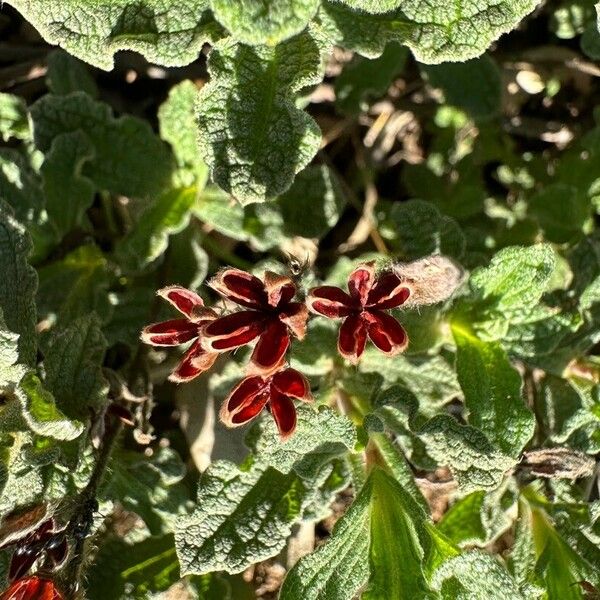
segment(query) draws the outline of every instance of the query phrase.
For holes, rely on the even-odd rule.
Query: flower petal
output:
[[[304,303],[298,302],[290,302],[283,311],[279,313],[279,318],[281,322],[283,322],[297,339],[302,340],[305,336],[308,317],[308,309]]]
[[[264,275],[265,288],[267,295],[269,307],[283,307],[291,301],[296,292],[296,286],[290,278],[267,270]]]
[[[298,371],[292,368],[288,368],[273,374],[271,386],[286,396],[299,399],[305,401],[313,401],[308,380]]]
[[[259,376],[254,376],[243,379],[232,391],[226,400],[224,401],[220,411],[220,417],[223,423],[229,427],[233,427],[241,425],[256,417],[262,410],[270,397],[269,381]]]
[[[249,311],[241,311],[224,316],[210,322],[201,329],[200,334],[200,338],[204,349],[210,352],[222,352],[248,344],[261,334],[265,329],[265,318],[260,312],[247,310]]]
[[[345,292],[339,288],[332,286],[323,286],[314,288],[310,291],[306,301],[308,306],[311,311],[329,318],[339,318],[347,316],[353,312],[359,307],[358,303]]]
[[[226,298],[240,305],[256,309],[262,309],[268,306],[267,298],[267,294],[264,283],[254,275],[238,269],[229,268],[221,271],[210,281],[208,285],[221,295]]]
[[[157,294],[172,304],[179,311],[189,318],[191,318],[194,309],[204,306],[204,302],[200,296],[194,292],[183,287],[174,285],[162,288],[157,291]]]
[[[394,308],[405,303],[410,295],[410,290],[400,277],[391,272],[387,272],[378,277],[367,297],[366,306],[376,308],[380,310]]]
[[[354,364],[357,363],[365,348],[367,337],[367,324],[363,319],[361,313],[349,315],[345,320],[340,328],[338,339],[338,350],[340,354]]]
[[[395,318],[390,315],[380,311],[365,311],[365,317],[368,321],[368,335],[378,349],[389,355],[395,355],[405,350],[408,344],[408,337],[403,327]]]
[[[293,433],[296,427],[296,410],[293,401],[285,395],[272,388],[271,396],[269,405],[274,419],[279,431],[282,440],[289,438]]]
[[[189,381],[211,368],[219,354],[205,351],[201,346],[200,339],[192,344],[176,368],[169,376],[169,380],[178,383]]]
[[[174,346],[179,345],[198,337],[199,329],[198,324],[186,319],[175,319],[149,325],[142,330],[140,337],[143,342],[149,344],[156,346]]]
[[[261,335],[251,357],[251,365],[250,372],[265,374],[270,373],[281,364],[289,346],[290,340],[286,325],[277,319],[272,319],[265,330]]]
[[[375,263],[371,260],[370,262],[359,265],[350,275],[348,279],[348,287],[351,297],[359,301],[361,306],[365,306],[368,295],[375,281]]]
[[[0,600],[63,600],[63,596],[55,585],[53,581],[36,575],[22,578],[14,581],[6,591],[0,595]]]

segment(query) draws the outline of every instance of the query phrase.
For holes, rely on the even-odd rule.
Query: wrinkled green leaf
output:
[[[313,119],[293,105],[294,93],[303,87],[318,82],[321,76],[321,49],[315,37],[306,32],[273,48],[262,46],[252,47],[240,45],[229,39],[219,43],[212,50],[209,61],[210,82],[202,88],[198,101],[198,121],[200,150],[211,171],[212,178],[222,189],[230,193],[243,204],[262,201],[279,195],[289,188],[296,173],[306,166],[317,151],[320,140],[320,131]]]
[[[105,70],[113,68],[113,55],[119,50],[134,50],[143,54],[149,61],[170,66],[186,65],[196,59],[204,43],[209,42],[218,34],[218,29],[207,11],[208,0],[193,0],[184,6],[160,0],[148,0],[142,3],[137,0],[120,0],[117,4],[111,0],[93,0],[92,4],[87,0],[50,0],[42,5],[36,0],[11,0],[10,4],[20,11],[26,19],[32,23],[49,43],[59,45],[75,56]]]
[[[130,116],[114,117],[109,106],[94,100],[83,92],[75,92],[66,96],[46,95],[32,105],[30,112],[34,127],[34,136],[37,147],[43,152],[48,152],[54,140],[61,134],[81,131],[88,137],[95,154],[94,158],[84,164],[80,174],[93,181],[97,188],[128,196],[141,197],[157,193],[168,183],[172,166],[172,159],[165,144],[155,135],[147,122]]]
[[[436,64],[446,61],[460,61],[479,56],[502,34],[512,29],[537,6],[538,0],[491,0],[465,5],[457,0],[448,3],[443,0],[436,0],[424,4],[417,0],[386,0],[385,4],[368,0],[358,2],[347,0],[354,10],[337,3],[325,2],[321,16],[326,30],[338,44],[369,57],[375,57],[381,54],[387,42],[394,40],[409,46],[418,60],[424,63]],[[371,14],[359,8],[379,13],[386,9],[391,11],[383,14]]]
[[[2,284],[0,288],[0,309],[7,328],[11,331],[19,335],[18,345],[20,362],[30,365],[34,363],[37,345],[35,329],[36,321],[36,311],[34,298],[37,286],[37,276],[34,270],[28,263],[28,256],[32,247],[31,240],[26,228],[13,217],[12,210],[0,198],[0,272],[2,276]]]
[[[23,140],[28,140],[31,136],[27,115],[27,109],[24,100],[16,95],[0,93],[0,135],[5,142],[12,138]]]
[[[70,418],[88,419],[90,408],[98,410],[105,400],[108,386],[102,373],[102,364],[107,343],[100,329],[98,317],[92,313],[72,321],[68,326],[59,328],[53,331],[46,343],[46,354],[44,363],[46,372],[46,386],[56,399],[58,408]]]
[[[210,0],[210,5],[217,20],[232,33],[235,39],[243,43],[255,45],[259,44],[274,45],[302,31],[316,12],[320,4],[320,0],[241,0],[237,2],[231,2],[227,0]]]
[[[442,465],[448,465],[463,492],[467,492],[479,490],[489,490],[497,488],[504,476],[505,472],[515,464],[515,460],[497,450],[478,429],[471,426],[459,424],[456,420],[447,415],[437,415],[425,424],[418,432],[420,437],[426,442],[428,452]]]
[[[522,384],[521,376],[511,364],[505,352],[498,342],[484,342],[475,337],[467,328],[453,323],[452,330],[457,347],[456,367],[458,378],[465,397],[465,404],[469,412],[468,420],[469,424],[480,429],[493,444],[507,455],[516,458],[532,436],[535,426],[535,419],[530,409],[526,406],[521,392]]]
[[[129,233],[117,246],[116,253],[118,260],[124,265],[132,269],[141,268],[158,258],[167,249],[169,236],[182,231],[188,224],[192,207],[196,201],[197,191],[195,187],[179,189],[173,189],[163,194],[147,206],[146,210],[140,214],[139,220]]]

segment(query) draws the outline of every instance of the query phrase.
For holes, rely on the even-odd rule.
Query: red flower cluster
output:
[[[383,353],[393,355],[404,350],[409,342],[405,331],[395,319],[384,311],[401,305],[409,298],[411,289],[395,274],[388,271],[376,277],[374,263],[367,263],[357,268],[350,276],[348,282],[349,294],[334,286],[322,286],[311,290],[306,303],[295,300],[297,287],[289,277],[266,271],[262,280],[252,274],[233,268],[222,270],[209,284],[223,298],[242,309],[222,315],[204,306],[203,300],[194,292],[174,285],[160,290],[158,294],[172,304],[184,317],[150,325],[142,331],[141,340],[155,346],[174,346],[192,341],[191,345],[168,379],[177,382],[189,381],[210,368],[218,355],[256,341],[247,371],[248,376],[239,383],[224,402],[220,415],[226,425],[233,427],[248,423],[267,406],[274,418],[282,438],[290,437],[296,427],[296,413],[292,398],[307,401],[312,400],[308,382],[299,372],[286,366],[286,356],[292,337],[302,341],[305,335],[309,307],[312,312],[330,318],[344,318],[339,334],[338,348],[341,354],[355,364],[363,353],[368,336]]]

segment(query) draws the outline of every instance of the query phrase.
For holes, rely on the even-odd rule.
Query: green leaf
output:
[[[201,91],[198,101],[198,121],[200,150],[211,171],[212,178],[222,189],[230,193],[243,204],[262,201],[279,195],[289,188],[295,175],[309,163],[319,147],[320,131],[314,120],[294,105],[294,93],[305,86],[319,82],[321,75],[321,47],[313,35],[304,33],[274,47],[240,45],[229,39],[220,42],[213,48],[209,60],[210,81]]]
[[[357,495],[349,509],[337,522],[328,541],[311,554],[301,558],[298,562],[288,573],[280,592],[280,600],[351,600],[364,587],[368,580],[369,574],[370,518],[370,505],[372,490],[372,483],[369,479]]]
[[[432,528],[425,513],[411,496],[393,479],[377,466],[372,471],[347,512],[338,520],[328,541],[311,554],[302,558],[287,575],[280,593],[280,600],[350,600],[366,587],[361,597],[369,600],[395,598],[432,598],[425,574],[442,559],[457,554],[458,550]]]
[[[199,91],[195,84],[191,81],[184,81],[170,88],[168,99],[160,106],[158,114],[161,138],[170,144],[174,153],[177,164],[181,172],[179,175],[182,185],[186,186],[195,184],[199,190],[203,189],[208,175],[208,169],[201,159],[198,146],[195,119],[195,107]]]
[[[176,532],[176,547],[183,575],[208,573],[221,569],[233,574],[240,572],[250,565],[275,555],[282,549],[293,525],[301,519],[303,509],[311,499],[312,482],[306,483],[294,473],[284,474],[270,467],[255,465],[246,470],[241,470],[229,461],[219,461],[210,465],[201,476],[198,493],[197,508],[189,517],[181,518],[178,522]]]
[[[41,317],[54,319],[60,325],[68,325],[71,321],[95,311],[103,321],[109,316],[111,309],[108,294],[108,288],[110,283],[107,260],[99,249],[93,245],[83,245],[63,258],[39,269],[38,310]]]
[[[95,99],[98,94],[98,88],[86,65],[66,52],[58,50],[52,52],[48,57],[48,68],[46,79],[49,90],[52,94],[65,95],[79,91],[84,92]]]
[[[529,212],[538,222],[544,233],[545,239],[557,243],[566,243],[583,234],[584,227],[591,218],[591,210],[592,206],[589,198],[574,186],[561,183],[547,186],[532,197],[529,202]]]
[[[255,427],[250,436],[249,444],[260,462],[287,474],[293,469],[301,476],[311,477],[315,470],[315,466],[326,463],[333,457],[353,449],[357,441],[356,429],[348,417],[339,414],[327,407],[320,407],[316,412],[312,407],[299,405],[297,409],[297,425],[293,436],[282,443],[279,439],[278,431],[273,419],[264,419]]]
[[[213,185],[210,185],[200,193],[193,209],[194,215],[199,219],[212,227],[217,231],[235,240],[249,240],[249,235],[244,228],[244,208],[229,195]]]
[[[480,429],[494,445],[507,455],[516,458],[534,433],[535,419],[530,409],[526,406],[521,392],[522,384],[521,376],[511,364],[505,352],[498,342],[483,342],[464,326],[454,323],[451,328],[457,347],[456,369],[459,381],[465,397],[465,404],[469,412],[468,420],[469,424]]]
[[[440,465],[448,465],[463,492],[467,492],[479,490],[491,490],[497,488],[502,480],[506,471],[512,467],[516,461],[497,450],[487,439],[483,433],[474,427],[460,424],[454,419],[448,415],[437,415],[426,423],[418,432],[419,436],[425,441],[429,453],[437,460]]]
[[[32,431],[39,435],[65,441],[72,440],[80,436],[84,429],[83,423],[69,419],[56,407],[55,400],[51,393],[44,389],[40,380],[36,375],[30,372],[20,382],[16,395],[21,402],[23,417]]]
[[[93,0],[93,5],[87,0],[50,0],[42,5],[36,0],[11,0],[10,5],[14,6],[37,29],[47,42],[61,46],[71,54],[99,68],[110,70],[113,66],[113,55],[120,50],[134,50],[143,54],[150,62],[171,66],[181,66],[193,62],[198,56],[203,45],[215,39],[219,30],[207,10],[208,0],[191,0],[183,7],[179,4],[166,3],[161,0],[148,0],[142,4],[137,0],[120,0],[117,5],[111,0]]]
[[[381,54],[387,42],[394,40],[406,45],[411,49],[418,60],[424,63],[435,64],[447,61],[462,61],[479,56],[502,34],[512,29],[539,4],[538,0],[488,0],[466,6],[458,0],[449,3],[443,0],[434,0],[425,4],[415,0],[388,0],[384,3],[367,0],[363,2],[347,1],[356,11],[337,3],[325,2],[320,15],[325,29],[337,44],[356,51],[368,57],[375,57]],[[378,13],[385,9],[393,9],[384,14],[371,14],[358,8],[373,9]]]
[[[532,597],[520,589],[517,583],[496,559],[483,551],[471,551],[446,560],[436,571],[432,579],[432,586],[440,592],[440,597],[444,600],[526,600]]]
[[[169,448],[160,448],[155,451],[150,459],[142,453],[119,449],[112,457],[110,478],[102,490],[102,497],[119,503],[127,510],[134,512],[142,518],[152,535],[163,534],[173,530],[176,518],[184,514],[187,505],[190,501],[188,490],[181,482],[186,473],[185,466],[177,453]]]
[[[0,310],[0,391],[5,394],[13,390],[15,386],[19,383],[28,369],[25,365],[19,364],[18,340],[19,336],[8,330],[5,324]]]
[[[54,141],[41,166],[41,172],[43,179],[43,188],[46,199],[46,209],[50,220],[57,234],[59,241],[67,233],[76,227],[81,226],[87,209],[92,205],[95,189],[91,180],[81,174],[93,160],[95,156],[95,151],[88,137],[80,131],[58,136]]]
[[[238,2],[231,2],[227,0],[210,0],[210,5],[217,20],[232,33],[233,37],[243,43],[254,45],[264,44],[273,46],[301,32],[305,28],[316,12],[320,4],[320,0],[242,0]]]
[[[25,364],[34,365],[37,345],[35,327],[37,321],[35,303],[34,299],[37,286],[37,276],[34,270],[28,263],[27,259],[32,246],[30,237],[26,229],[13,217],[12,210],[0,200],[0,273],[2,273],[2,286],[0,286],[0,308],[6,325],[9,330],[19,335],[18,343],[19,361]]]
[[[385,48],[381,56],[371,60],[356,55],[349,64],[345,65],[342,72],[335,80],[335,87],[336,107],[344,113],[357,114],[366,106],[366,101],[372,98],[377,98],[383,96],[394,80],[404,69],[408,56],[407,48],[396,43],[390,43]]]
[[[470,284],[473,294],[476,296],[479,310],[490,317],[510,321],[518,321],[520,315],[535,306],[546,289],[555,267],[554,253],[549,245],[539,244],[529,247],[512,247],[506,248],[495,254],[489,266],[475,270],[470,277]]]
[[[456,501],[447,511],[437,525],[438,530],[444,534],[456,544],[474,544],[487,540],[487,533],[481,519],[481,513],[486,495],[484,491],[476,491],[470,493]]]
[[[403,383],[417,398],[421,407],[431,410],[442,406],[457,397],[461,396],[461,390],[454,370],[444,357],[440,355],[429,357],[411,357],[400,355],[394,357],[386,358],[385,369],[381,370],[381,353],[373,348],[367,348],[361,360],[359,367],[361,371],[366,372],[380,373],[389,384]]]
[[[390,204],[383,215],[382,235],[391,245],[400,258],[407,261],[413,260],[434,254],[441,254],[459,259],[464,253],[466,243],[464,235],[455,220],[442,214],[432,203],[420,200],[409,200],[404,202]]]
[[[176,188],[164,193],[151,203],[147,207],[141,214],[137,223],[126,237],[121,240],[115,249],[117,258],[122,264],[133,270],[142,268],[158,258],[167,248],[170,235],[181,232],[188,224],[191,214],[191,210],[196,201],[197,191],[196,187],[182,188]]]
[[[501,73],[494,60],[489,55],[485,55],[480,58],[458,63],[447,63],[443,65],[421,65],[428,81],[433,87],[441,89],[446,103],[460,108],[474,118],[490,118],[497,114],[501,109],[502,88]]]
[[[532,533],[538,559],[535,569],[543,580],[547,593],[548,600],[580,600],[584,598],[581,588],[577,582],[584,581],[591,581],[598,584],[598,578],[597,571],[571,548],[553,526],[547,514],[539,508],[532,508]]]
[[[105,538],[87,572],[86,594],[92,600],[97,600],[147,597],[151,593],[164,591],[179,579],[179,570],[172,534],[158,537],[151,537],[137,543],[128,543],[116,537]]]
[[[260,250],[265,250],[282,244],[285,238],[291,239],[297,236],[315,239],[321,238],[336,225],[346,205],[347,199],[340,181],[333,171],[324,165],[306,167],[298,174],[291,188],[272,202],[245,207],[243,227],[248,236],[251,245]]]
[[[94,100],[82,92],[75,92],[66,96],[46,95],[31,106],[30,112],[34,127],[35,145],[44,153],[50,151],[52,143],[59,135],[81,131],[87,136],[95,152],[94,158],[84,164],[81,174],[93,181],[97,188],[126,196],[143,197],[160,192],[169,182],[172,166],[172,158],[165,144],[156,136],[147,122],[130,116],[114,117],[109,106]]]
[[[374,14],[384,13],[389,12],[399,7],[403,4],[404,0],[337,0],[343,3],[354,9],[363,11]]]
[[[419,534],[419,528],[425,520],[425,514],[422,510],[397,482],[381,471],[375,468],[371,475],[373,486],[371,506],[369,562],[370,574],[368,587],[361,597],[365,600],[387,600],[391,598],[422,598],[431,597],[423,570],[425,554]]]
[[[106,342],[100,330],[100,325],[96,315],[92,313],[72,321],[67,327],[57,328],[50,336],[46,344],[47,351],[44,363],[46,372],[45,385],[57,400],[59,409],[71,418],[88,419],[90,408],[98,410],[105,400],[108,388],[102,372],[102,364],[106,347]]]
[[[0,93],[0,135],[5,142],[12,138],[23,140],[30,140],[31,134],[27,114],[27,110],[25,102],[21,97],[10,94]]]

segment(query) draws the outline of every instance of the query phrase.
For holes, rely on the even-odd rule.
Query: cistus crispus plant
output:
[[[591,600],[600,598],[600,185],[600,40],[597,3],[576,0],[4,0],[0,13],[0,600]]]

